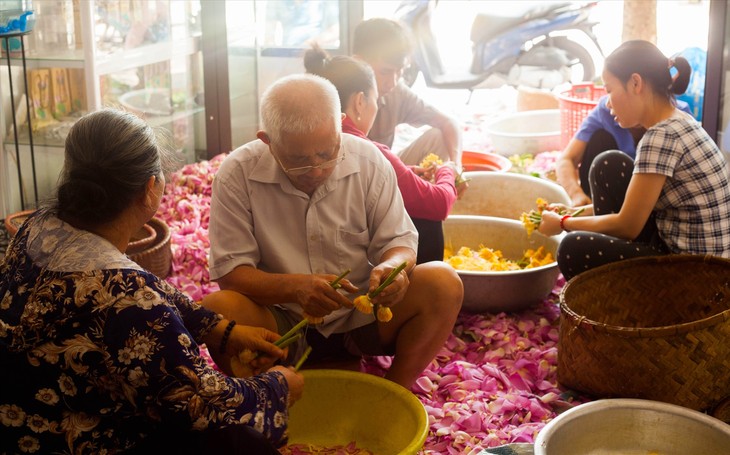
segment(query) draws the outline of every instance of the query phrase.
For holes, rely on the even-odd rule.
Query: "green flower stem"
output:
[[[283,349],[287,347],[301,338],[303,336],[299,333],[295,334],[296,335],[291,336],[284,341],[278,344],[279,348]]]
[[[287,332],[279,339],[273,343],[277,346],[281,347],[281,344],[285,342],[288,339],[294,336],[301,329],[309,323],[306,319],[302,319],[302,320]]]
[[[347,269],[334,280],[329,284],[335,289],[339,289],[341,286],[339,283],[345,276],[349,274],[351,270]]]
[[[308,346],[302,356],[297,362],[294,367],[294,370],[297,371],[299,370],[305,361],[306,361],[312,350],[312,346]]]
[[[379,286],[371,293],[367,294],[371,299],[377,296],[381,292],[382,292],[384,288],[391,284],[399,273],[407,266],[407,260],[391,271],[391,272],[383,283]]]

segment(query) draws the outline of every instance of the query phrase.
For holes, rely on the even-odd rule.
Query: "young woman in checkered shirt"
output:
[[[605,151],[594,160],[589,176],[593,206],[585,206],[584,216],[561,216],[556,212],[544,212],[539,231],[547,236],[568,232],[561,242],[557,259],[561,272],[568,279],[586,270],[605,264],[635,257],[678,253],[709,255],[730,258],[730,180],[728,163],[717,146],[694,118],[676,108],[675,95],[684,93],[688,85],[691,68],[685,58],[668,59],[649,41],[636,40],[623,43],[606,59],[602,76],[609,98],[608,105],[620,126],[625,128],[641,126],[648,130],[638,145],[635,161],[620,151]]]

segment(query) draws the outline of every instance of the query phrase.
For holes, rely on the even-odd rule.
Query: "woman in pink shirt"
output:
[[[442,222],[448,215],[458,195],[466,189],[466,182],[456,186],[457,171],[455,163],[449,161],[431,169],[405,165],[386,145],[371,141],[379,149],[394,168],[406,210],[419,232],[419,242],[417,256],[417,263],[443,259],[444,241]],[[316,45],[304,54],[304,65],[307,72],[321,76],[331,81],[338,91],[343,111],[346,115],[342,122],[343,132],[368,140],[367,135],[374,122],[378,107],[378,94],[376,82],[372,68],[364,62],[348,56],[339,56],[329,57],[326,52]]]

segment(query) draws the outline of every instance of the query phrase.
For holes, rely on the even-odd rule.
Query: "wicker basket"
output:
[[[561,319],[558,352],[558,380],[561,385],[600,398],[640,398],[667,402],[702,411],[711,410],[730,395],[730,260],[705,256],[671,255],[631,259],[602,266],[583,273],[570,280],[560,293]]]
[[[10,237],[14,236],[26,220],[36,210],[32,209],[30,210],[26,210],[8,215],[5,220],[5,229],[7,230]]]
[[[172,261],[171,240],[171,233],[169,228],[165,222],[155,216],[147,223],[154,228],[157,234],[154,242],[145,249],[129,255],[131,259],[144,268],[159,277],[163,279],[169,276]]]
[[[127,247],[126,254],[131,255],[140,252],[154,244],[157,238],[157,231],[150,223],[145,223],[130,239]]]

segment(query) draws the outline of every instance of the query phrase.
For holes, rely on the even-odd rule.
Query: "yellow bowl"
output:
[[[416,396],[402,386],[377,376],[352,371],[323,369],[319,370],[303,370],[305,384],[303,397],[290,409],[289,434],[289,444],[310,444],[326,447],[346,445],[354,441],[358,447],[379,455],[400,454],[416,455],[424,444],[428,429],[428,418],[425,408]]]

